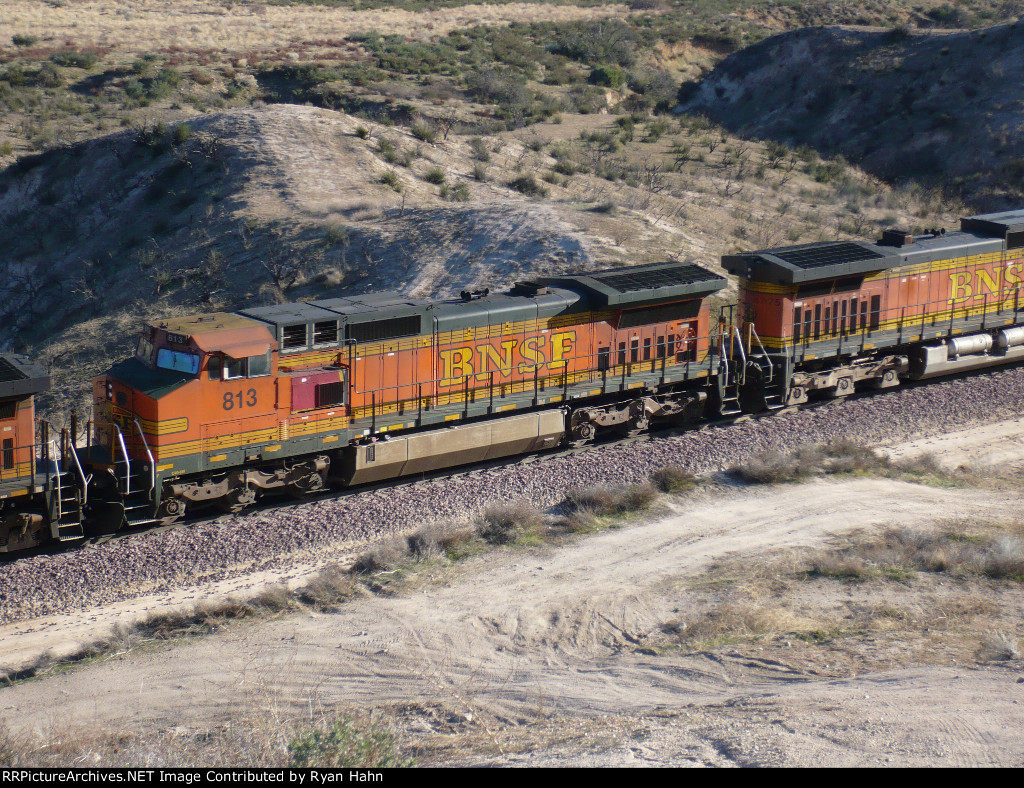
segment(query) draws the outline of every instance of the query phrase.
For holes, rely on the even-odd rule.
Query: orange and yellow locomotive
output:
[[[136,354],[95,380],[95,422],[85,460],[92,473],[88,511],[111,524],[169,522],[196,505],[214,504],[230,512],[252,503],[260,494],[276,491],[302,495],[326,484],[360,484],[556,446],[564,440],[587,441],[603,429],[640,430],[652,419],[700,417],[718,366],[712,351],[706,296],[724,287],[725,280],[693,264],[665,263],[519,283],[509,294],[465,293],[457,301],[433,302],[387,293],[271,306],[171,320],[143,328]]]

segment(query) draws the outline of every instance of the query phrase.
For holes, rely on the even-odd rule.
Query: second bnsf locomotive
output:
[[[957,233],[938,230],[916,237],[900,231],[886,231],[878,243],[847,241],[803,245],[725,256],[722,267],[739,278],[736,380],[739,406],[752,412],[775,406],[799,404],[816,392],[835,397],[847,395],[860,383],[882,388],[898,385],[902,378],[923,379],[1024,359],[1024,301],[1024,209],[964,218]]]
[[[842,397],[863,386],[881,387],[1024,359],[1024,210],[965,218],[959,231],[918,235],[888,230],[879,242],[827,242],[726,255],[722,266],[739,278],[739,302],[711,321],[708,298],[725,286],[726,280],[693,264],[664,263],[522,282],[506,295],[467,291],[456,301],[431,302],[388,293],[296,303],[181,318],[144,326],[135,354],[94,381],[94,415],[84,447],[65,432],[52,441],[39,431],[34,445],[4,444],[3,461],[21,475],[0,486],[0,550],[17,550],[51,539],[75,542],[91,531],[172,522],[203,506],[236,512],[271,492],[301,496],[329,485],[357,485],[594,439],[604,432],[635,433],[657,420],[687,421],[718,414],[764,411],[804,402],[813,396]],[[0,406],[22,418],[45,381],[37,369],[15,384],[17,405],[7,405],[0,379]]]

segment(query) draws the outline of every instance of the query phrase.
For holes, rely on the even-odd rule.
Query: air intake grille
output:
[[[20,380],[24,380],[28,377],[9,362],[4,359],[0,359],[0,382],[8,382]]]
[[[593,275],[593,279],[622,293],[653,289],[668,286],[688,285],[703,281],[709,281],[717,278],[697,265],[680,265],[671,267],[603,275],[599,274]]]
[[[883,258],[882,254],[853,243],[845,242],[823,244],[811,247],[787,248],[768,251],[774,256],[801,269],[808,269]]]
[[[361,342],[380,341],[402,337],[418,335],[421,331],[421,315],[416,315],[405,317],[393,318],[358,324],[349,324],[348,329],[349,338]]]

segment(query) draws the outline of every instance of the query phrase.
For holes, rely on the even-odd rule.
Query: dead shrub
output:
[[[763,607],[742,603],[723,603],[711,609],[688,624],[675,625],[674,630],[679,643],[706,648],[724,640],[740,638],[761,637],[771,634],[793,631],[799,627],[799,623],[792,613],[779,607]]]
[[[528,503],[520,501],[509,504],[498,504],[487,507],[482,514],[482,521],[477,526],[477,534],[489,544],[499,545],[513,543],[528,537],[541,537],[544,521],[543,515],[540,510]]]
[[[1019,640],[1014,636],[1000,632],[986,635],[983,639],[977,654],[980,661],[1007,661],[1020,659],[1022,655]]]
[[[934,454],[929,452],[913,457],[900,460],[893,464],[894,468],[902,472],[914,475],[933,475],[941,473],[943,470],[938,459]]]
[[[276,584],[265,588],[250,602],[257,608],[272,612],[278,612],[289,609],[293,604],[293,596],[290,590],[284,584]]]
[[[360,575],[377,573],[394,569],[409,560],[410,556],[405,540],[395,539],[378,546],[358,557],[352,566],[351,572]]]
[[[670,465],[655,471],[651,476],[651,481],[661,492],[677,494],[691,491],[697,486],[698,480],[696,476],[686,469],[677,465]]]
[[[742,466],[738,465],[730,468],[729,472],[733,475],[748,483],[761,484],[772,484],[797,481],[807,478],[810,474],[800,472],[793,458],[789,455],[776,451],[769,451],[751,458]]]
[[[322,609],[331,609],[353,597],[356,592],[356,585],[350,573],[337,564],[330,564],[313,577],[306,585],[297,591],[298,599],[305,604]]]
[[[993,542],[983,563],[983,572],[990,577],[1024,581],[1024,544],[1020,539],[1013,537],[1001,537]]]
[[[434,523],[421,528],[406,538],[409,551],[414,560],[418,561],[429,560],[446,555],[464,545],[475,536],[474,529],[465,525],[458,525],[450,523]]]
[[[651,483],[643,483],[634,485],[620,486],[597,485],[585,488],[572,488],[567,492],[566,501],[570,512],[586,511],[595,516],[619,515],[649,509],[657,497],[657,491]]]
[[[741,465],[732,466],[729,472],[748,483],[770,484],[802,481],[818,475],[854,473],[884,473],[891,467],[888,458],[879,454],[872,449],[844,439],[821,445],[802,446],[785,453],[772,450],[754,456]]]
[[[865,579],[869,574],[863,558],[831,554],[827,554],[819,557],[811,562],[808,573],[816,576],[841,579]]]
[[[567,515],[560,519],[559,525],[572,533],[589,533],[600,529],[601,524],[597,513],[589,507],[583,506],[573,510]]]

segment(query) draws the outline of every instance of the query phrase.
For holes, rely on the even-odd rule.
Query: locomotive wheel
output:
[[[591,422],[585,422],[581,421],[574,426],[569,434],[568,445],[573,448],[580,448],[594,440],[596,433],[596,429]]]
[[[314,472],[291,484],[287,488],[290,495],[296,498],[301,498],[309,494],[321,491],[325,488],[324,478],[322,474]]]
[[[186,506],[184,501],[178,498],[166,498],[161,503],[158,509],[156,517],[161,526],[169,525],[181,519],[185,514]]]
[[[854,384],[852,378],[848,377],[843,377],[838,379],[835,386],[827,390],[828,397],[839,398],[850,395],[854,392]]]

